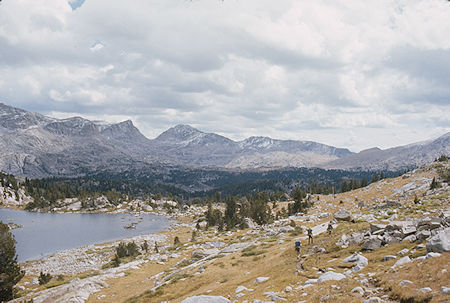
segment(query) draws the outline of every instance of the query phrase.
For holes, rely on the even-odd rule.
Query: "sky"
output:
[[[0,102],[58,118],[81,116],[88,119],[115,122],[130,119],[150,139],[176,124],[188,124],[202,131],[218,133],[234,140],[241,140],[251,136],[267,136],[278,139],[310,140],[357,151],[373,147],[387,148],[435,138],[450,131],[450,2],[445,0],[379,0],[375,1],[349,0],[295,0],[135,0],[131,1],[99,0],[4,0],[0,2]]]

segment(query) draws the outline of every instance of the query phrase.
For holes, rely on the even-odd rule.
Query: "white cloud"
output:
[[[146,135],[153,137],[173,124],[186,123],[236,139],[252,135],[268,135],[276,138],[313,140],[357,150],[374,146],[386,147],[425,139],[449,131],[450,67],[449,2],[442,0],[385,0],[368,3],[357,0],[280,1],[266,0],[230,1],[151,1],[137,0],[132,3],[116,1],[4,0],[0,6],[0,101],[23,108],[63,116],[67,113],[113,121],[120,117],[131,118]]]

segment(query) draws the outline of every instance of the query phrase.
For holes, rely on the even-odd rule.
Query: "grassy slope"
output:
[[[418,262],[414,262],[396,270],[390,269],[396,260],[384,262],[383,256],[396,253],[405,247],[412,251],[409,256],[414,257],[427,253],[424,248],[416,248],[419,243],[404,242],[387,246],[373,252],[362,254],[369,259],[369,265],[360,272],[365,277],[374,276],[367,285],[362,285],[359,278],[348,279],[322,283],[303,290],[294,288],[311,278],[317,278],[320,274],[317,270],[332,267],[338,272],[343,272],[354,264],[341,264],[342,259],[360,250],[360,246],[351,246],[343,250],[335,244],[343,233],[348,233],[368,228],[368,223],[340,223],[331,236],[323,234],[316,237],[314,245],[325,248],[325,253],[315,253],[312,245],[303,246],[302,253],[308,255],[303,263],[303,271],[297,272],[297,257],[293,249],[294,237],[287,234],[262,241],[255,249],[256,253],[252,256],[243,256],[241,251],[221,257],[204,266],[205,270],[202,274],[194,275],[197,269],[190,269],[176,276],[170,284],[161,287],[157,293],[147,291],[154,285],[154,281],[145,279],[169,267],[177,260],[165,265],[147,264],[140,269],[132,271],[126,277],[110,281],[111,286],[90,297],[89,302],[107,302],[114,293],[118,302],[126,299],[130,302],[156,302],[165,301],[178,302],[187,297],[202,294],[220,295],[234,299],[234,291],[239,284],[255,290],[251,292],[244,291],[245,296],[240,297],[238,301],[255,299],[270,300],[264,293],[270,291],[278,292],[280,296],[292,301],[305,300],[309,302],[317,302],[326,298],[329,302],[360,302],[364,299],[357,294],[351,294],[351,289],[360,285],[369,292],[376,290],[377,296],[390,295],[389,301],[409,300],[415,302],[427,301],[431,298],[432,302],[439,302],[445,298],[440,292],[440,286],[448,286],[450,276],[441,269],[449,270],[450,254],[446,252],[442,257]],[[399,220],[406,215],[410,217],[421,216],[420,210],[426,209],[432,212],[448,205],[448,191],[439,197],[425,196],[425,190],[416,193],[422,200],[422,205],[413,205],[414,196],[403,197],[393,194],[393,190],[413,181],[419,183],[438,175],[433,168],[417,172],[409,178],[399,178],[384,180],[365,188],[342,194],[321,196],[311,213],[332,212],[342,208],[353,209],[362,201],[369,205],[388,199],[400,201],[403,206],[398,210]],[[247,231],[239,231],[230,236],[223,234],[218,239],[228,242],[238,242]],[[190,238],[190,230],[183,229],[176,232],[184,243]],[[433,288],[433,296],[420,293],[417,289],[428,286]],[[269,276],[269,281],[259,284],[254,284],[255,279],[260,276]],[[211,240],[212,232],[202,232],[201,241]],[[405,279],[411,280],[413,284],[399,287],[398,282]],[[185,249],[180,249],[184,257],[189,258],[191,252]],[[289,293],[283,291],[288,284],[295,289]],[[286,242],[279,243],[279,239],[284,237]],[[247,242],[252,236],[246,235]],[[314,225],[318,223],[310,224],[301,222],[305,225]],[[332,217],[321,220],[328,220]]]

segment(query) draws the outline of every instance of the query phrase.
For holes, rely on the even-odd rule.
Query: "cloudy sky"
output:
[[[295,1],[283,0],[139,0],[127,1],[105,0],[4,0],[0,2],[0,102],[60,118],[77,115],[85,118],[117,122],[129,119],[150,139],[175,124],[189,124],[203,131],[218,133],[235,140],[257,135],[269,136],[273,138],[311,140],[357,151],[374,146],[385,148],[433,138],[450,131],[450,2],[445,0],[380,0],[374,1],[336,0]]]

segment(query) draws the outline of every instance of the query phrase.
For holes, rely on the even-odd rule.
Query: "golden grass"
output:
[[[385,289],[393,298],[403,302],[443,302],[450,299],[450,295],[443,295],[441,292],[441,286],[449,287],[450,279],[450,252],[441,254],[443,256],[414,262],[403,265],[399,271],[390,269],[383,274],[377,275],[379,285]],[[418,290],[425,287],[431,287],[432,293],[422,293]],[[408,280],[414,283],[402,286],[398,284],[404,280]]]

